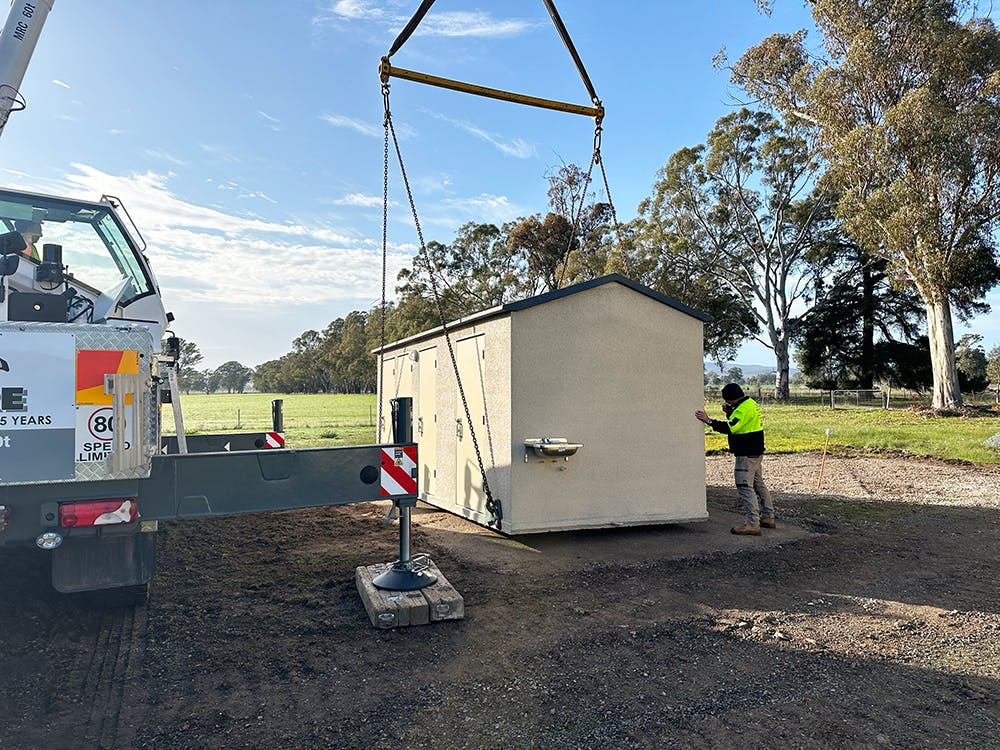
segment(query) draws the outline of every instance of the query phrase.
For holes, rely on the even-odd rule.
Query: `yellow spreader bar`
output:
[[[393,77],[485,97],[542,108],[604,119],[604,106],[586,106],[535,97],[477,85],[391,66],[387,58],[382,58],[380,65],[380,77],[383,82],[387,82],[389,78]]]

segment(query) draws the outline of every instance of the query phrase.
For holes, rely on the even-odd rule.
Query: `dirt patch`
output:
[[[0,550],[1,748],[579,748],[750,747],[831,748],[991,747],[1000,735],[1000,597],[997,580],[1000,540],[1000,471],[889,457],[828,459],[818,492],[819,455],[768,456],[764,471],[778,499],[779,529],[760,538],[734,538],[727,530],[736,520],[730,458],[709,458],[709,523],[504,538],[426,507],[414,514],[413,548],[428,553],[466,599],[466,620],[391,631],[372,629],[352,581],[355,566],[390,560],[397,554],[397,527],[383,525],[384,506],[366,505],[167,525],[160,539],[159,571],[149,605],[133,609],[109,607],[98,597],[62,597],[49,590],[44,552]]]

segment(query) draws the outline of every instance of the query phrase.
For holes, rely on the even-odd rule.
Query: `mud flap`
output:
[[[128,535],[78,539],[68,539],[52,553],[52,584],[55,589],[64,593],[131,586],[144,585],[150,581],[155,571],[155,533],[137,533]]]

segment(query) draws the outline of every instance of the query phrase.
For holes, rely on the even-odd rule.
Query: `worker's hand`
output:
[[[702,410],[695,411],[695,416],[698,420],[707,424],[711,421],[709,417],[706,412]]]

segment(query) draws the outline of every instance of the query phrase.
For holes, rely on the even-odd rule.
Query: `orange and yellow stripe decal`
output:
[[[139,374],[139,352],[132,350],[78,350],[76,372],[76,403],[80,405],[101,405],[112,404],[112,395],[104,393],[104,378],[106,374]],[[131,398],[127,396],[126,403],[131,403]]]

